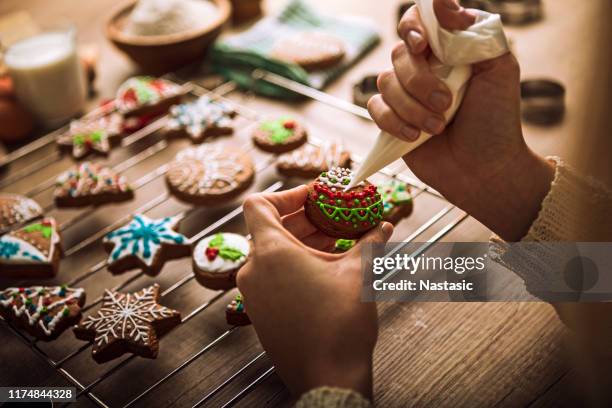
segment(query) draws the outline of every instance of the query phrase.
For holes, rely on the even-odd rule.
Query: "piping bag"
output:
[[[476,17],[475,23],[466,30],[462,31],[456,30],[451,32],[441,27],[435,15],[433,4],[433,0],[416,0],[421,19],[426,31],[428,40],[432,53],[429,62],[432,72],[442,80],[449,88],[453,96],[453,102],[444,115],[447,124],[451,120],[462,102],[472,71],[471,64],[498,57],[508,52],[509,48],[500,16],[475,9],[469,9]],[[385,132],[381,131],[375,144],[353,176],[345,191],[349,190],[373,174],[412,151],[433,136],[422,131],[417,141],[407,142],[396,138]]]

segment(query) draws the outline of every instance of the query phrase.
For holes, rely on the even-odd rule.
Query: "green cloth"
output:
[[[211,55],[212,67],[219,73],[243,87],[264,95],[283,98],[296,97],[295,93],[262,80],[254,80],[251,75],[252,70],[260,68],[315,88],[320,89],[337,77],[377,44],[380,38],[375,26],[370,20],[360,18],[327,16],[316,11],[303,0],[291,0],[278,15],[266,17],[245,32],[218,40],[214,45]],[[315,31],[328,33],[344,41],[346,50],[345,58],[334,67],[319,71],[307,72],[299,66],[274,59],[269,56],[271,49],[277,40],[304,31]]]

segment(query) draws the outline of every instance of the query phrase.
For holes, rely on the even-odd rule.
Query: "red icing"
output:
[[[132,88],[128,89],[127,89],[121,97],[121,99],[127,102],[135,102],[137,101],[137,97],[135,92],[134,89],[130,89]]]
[[[217,248],[209,247],[205,249],[205,254],[209,261],[214,261],[218,255],[219,251],[219,249]]]
[[[341,188],[337,188],[337,191],[331,191],[331,188],[327,185],[316,180],[314,184],[314,189],[317,195],[316,200],[319,195],[323,195],[332,200],[340,199],[343,200],[345,205],[349,208],[353,207],[355,198],[360,200],[359,206],[367,207],[372,203],[376,201],[377,191],[376,186],[371,184],[364,186],[362,190],[360,191],[353,190],[345,192]],[[372,201],[369,204],[365,199],[366,197],[370,197]],[[319,201],[326,202],[325,198]],[[315,195],[313,193],[313,199],[315,199]]]
[[[296,125],[295,121],[289,120],[288,120],[284,122],[283,125],[285,129],[293,129],[297,126]]]

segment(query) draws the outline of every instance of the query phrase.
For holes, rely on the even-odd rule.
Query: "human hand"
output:
[[[297,395],[319,386],[334,386],[356,390],[366,397],[372,397],[372,355],[377,337],[377,313],[375,304],[361,301],[362,280],[360,251],[365,243],[387,242],[393,231],[391,224],[383,223],[364,236],[355,247],[345,254],[332,254],[321,251],[333,246],[335,240],[319,232],[306,218],[303,208],[308,192],[306,185],[285,192],[253,195],[244,200],[244,214],[252,237],[254,250],[250,259],[239,271],[237,277],[238,286],[244,297],[245,307],[263,346],[274,362],[278,373],[291,391]]]
[[[403,41],[396,45],[392,53],[393,70],[382,73],[377,81],[381,94],[373,97],[367,105],[371,115],[381,129],[403,140],[412,141],[417,139],[421,130],[437,135],[403,158],[417,177],[439,191],[450,201],[468,212],[506,240],[518,240],[524,235],[537,215],[542,200],[548,192],[554,173],[554,166],[530,151],[523,138],[520,119],[520,75],[518,63],[513,55],[509,53],[494,59],[473,65],[473,74],[461,105],[452,122],[445,127],[442,114],[451,106],[452,96],[446,85],[431,72],[428,62],[431,52],[427,43],[427,35],[420,19],[418,9],[414,6],[402,18],[398,29]],[[441,25],[448,29],[465,29],[475,22],[475,16],[452,0],[434,0],[434,10]]]

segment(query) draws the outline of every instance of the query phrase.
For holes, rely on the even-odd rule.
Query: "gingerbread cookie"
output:
[[[323,173],[313,182],[309,184],[309,193],[305,205],[305,212],[307,217],[319,230],[332,237],[351,239],[357,239],[381,222],[383,217],[383,208],[382,199],[375,186],[367,181],[362,182],[347,191],[343,191],[350,182],[352,173],[350,169],[336,167]]]
[[[133,191],[127,182],[126,178],[117,174],[113,169],[95,163],[87,162],[83,163],[68,171],[60,175],[57,180],[54,195],[55,202],[58,207],[73,207],[104,204],[110,202],[118,202],[128,200],[133,198]]]
[[[79,288],[75,289],[64,286],[45,287],[41,286],[31,286],[33,287],[8,288],[0,293],[0,314],[4,319],[21,328],[38,339],[46,341],[55,339],[67,328],[79,322],[81,315],[81,308],[85,302],[85,291]]]
[[[151,219],[141,214],[133,215],[132,220],[126,225],[106,235],[103,241],[105,248],[110,254],[108,260],[108,269],[113,273],[118,273],[137,268],[150,275],[155,275],[159,273],[166,260],[178,258],[190,255],[191,245],[189,239],[176,231],[180,221],[178,217],[168,217],[160,219]]]
[[[70,122],[69,130],[58,137],[57,142],[60,150],[71,152],[74,158],[80,159],[91,153],[103,155],[108,155],[112,147],[118,144],[121,138],[123,121],[122,116],[116,113],[94,118],[84,118]]]
[[[397,223],[402,219],[410,215],[413,208],[413,201],[410,192],[410,187],[405,183],[395,179],[393,179],[379,185],[378,186],[378,190],[382,196],[383,204],[383,216],[384,220],[395,225]]]
[[[0,277],[31,278],[46,278],[55,276],[58,272],[61,253],[61,241],[55,220],[51,218],[46,218],[38,222],[33,223],[0,237]]]
[[[137,76],[129,79],[122,84],[118,89],[115,101],[115,106],[119,112],[125,116],[158,115],[166,113],[170,106],[179,103],[183,93],[182,87],[172,82],[163,79],[146,76]]]
[[[322,146],[316,146],[307,144],[291,152],[280,155],[277,162],[277,169],[279,173],[290,177],[315,178],[323,172],[335,167],[349,167],[351,162],[350,153],[335,143],[327,143]]]
[[[172,106],[165,127],[166,134],[170,137],[190,137],[193,143],[201,143],[207,138],[212,137],[233,134],[232,119],[237,114],[227,103],[220,101],[213,101],[207,96],[202,96],[194,102]]]
[[[245,311],[242,296],[241,294],[237,294],[233,300],[226,306],[226,320],[229,325],[236,326],[243,326],[251,324],[251,322],[248,316]]]
[[[181,322],[180,312],[158,304],[159,294],[159,285],[155,284],[139,291],[130,293],[124,293],[106,290],[101,306],[98,312],[83,319],[74,329],[75,336],[79,339],[93,342],[92,355],[94,360],[99,363],[107,362],[128,352],[147,358],[156,358],[159,350],[159,342],[158,337],[166,333]]]
[[[195,247],[193,253],[193,268],[195,276],[199,283],[206,287],[213,289],[229,289],[236,286],[236,275],[238,271],[247,261],[250,251],[250,245],[248,240],[244,237],[238,234],[230,233],[219,233],[203,238]]]
[[[253,133],[253,141],[255,145],[264,151],[272,153],[284,153],[295,149],[307,142],[307,133],[304,127],[298,122],[292,118],[287,117],[262,122]]]
[[[166,177],[167,185],[171,193],[181,200],[192,204],[203,205],[225,204],[231,199],[236,197],[250,186],[254,178],[255,171],[252,163],[248,155],[235,148],[227,148],[216,145],[203,145],[185,149],[177,154],[175,161],[170,164]]]
[[[13,194],[0,193],[0,234],[6,232],[12,227],[41,216],[43,211],[39,204],[33,200],[24,196]]]
[[[274,44],[271,53],[272,57],[286,62],[298,65],[308,71],[320,70],[328,68],[333,66],[340,62],[345,56],[345,45],[343,41],[332,35],[322,32],[312,31],[299,33],[281,39]]]

